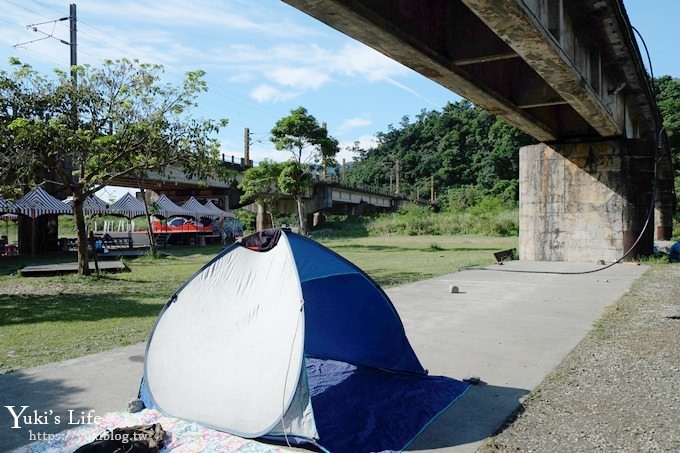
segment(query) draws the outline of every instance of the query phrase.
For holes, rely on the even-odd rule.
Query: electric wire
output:
[[[210,93],[218,92],[219,99],[208,95],[200,97],[201,111],[216,117],[234,116],[228,120],[230,125],[240,125],[248,128],[249,121],[262,122],[262,116],[272,119],[272,124],[278,119],[288,114],[277,109],[263,107],[254,102],[244,99],[243,95],[228,89],[220,85],[210,85]],[[152,55],[137,48],[135,52],[130,52],[130,45],[113,36],[104,34],[95,26],[79,18],[78,21],[81,26],[78,33],[96,41],[111,46],[130,58],[139,59],[140,55],[161,62],[167,73],[183,76],[185,72],[175,65],[156,55]],[[27,8],[10,0],[4,0],[8,3],[29,13],[47,19],[46,15],[35,10]],[[23,47],[18,47],[23,50],[48,59],[53,62],[62,64],[55,59]],[[80,54],[88,56],[95,60],[99,58],[95,54],[83,50],[82,45],[79,49]],[[59,14],[60,12],[48,5],[39,5]],[[226,109],[219,101],[224,98],[230,106]],[[233,109],[234,103],[242,107],[239,109]],[[49,23],[54,21],[45,21]]]

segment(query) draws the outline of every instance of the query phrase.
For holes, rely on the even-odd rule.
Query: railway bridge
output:
[[[654,238],[670,239],[674,209],[673,172],[668,144],[639,49],[622,0],[282,0],[287,3],[388,56],[466,98],[535,137],[542,143],[520,149],[520,258],[530,260],[563,261],[613,261],[652,253]]]

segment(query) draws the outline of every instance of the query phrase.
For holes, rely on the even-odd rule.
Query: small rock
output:
[[[134,413],[139,412],[145,408],[144,403],[139,399],[135,399],[128,402],[127,409],[129,413]]]
[[[459,288],[457,286],[453,285],[452,284],[449,288],[449,292],[452,293],[459,293]]]
[[[474,376],[469,376],[464,378],[463,381],[468,383],[472,385],[477,385],[481,383],[481,380],[479,376],[475,376],[473,375]]]

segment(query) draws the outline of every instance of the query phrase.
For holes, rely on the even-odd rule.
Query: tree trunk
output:
[[[152,224],[149,213],[149,209],[146,195],[142,177],[138,174],[136,177],[139,189],[141,193],[143,202],[145,209],[145,214],[147,225],[147,233],[149,241],[151,253],[154,258],[158,257],[158,252],[154,234],[153,235]]]
[[[152,223],[150,218],[148,205],[146,197],[145,190],[142,183],[138,183],[139,187],[142,197],[146,213],[145,217],[147,222],[147,231],[150,244],[150,249],[154,258],[158,256],[157,246],[156,244],[154,235],[152,229]]]
[[[78,275],[90,275],[88,249],[88,240],[84,214],[83,210],[84,198],[81,193],[73,193],[73,209],[76,223],[78,251]]]
[[[299,233],[306,236],[306,229],[304,219],[303,206],[302,199],[302,195],[297,195],[296,198],[297,206],[299,221]]]

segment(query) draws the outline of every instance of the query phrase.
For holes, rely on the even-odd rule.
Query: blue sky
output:
[[[439,109],[448,102],[460,99],[457,95],[397,63],[277,0],[195,0],[191,2],[176,0],[148,1],[140,0],[102,1],[78,1],[78,62],[97,65],[105,58],[132,58],[164,65],[168,81],[180,81],[187,70],[206,70],[209,92],[201,97],[195,117],[228,118],[231,124],[219,134],[224,155],[241,157],[243,149],[243,129],[248,126],[252,134],[251,156],[256,162],[266,157],[281,161],[288,157],[285,152],[275,151],[267,135],[276,121],[298,106],[304,106],[321,122],[327,122],[330,134],[339,140],[343,149],[357,141],[369,147],[376,132],[385,131],[390,124],[398,125],[403,115],[415,116],[423,109]],[[69,41],[68,21],[38,25],[39,32],[30,31],[25,25],[54,20],[68,15],[68,1],[38,0],[0,0],[0,64],[6,68],[8,57],[14,56],[42,71],[57,67],[68,69],[70,48],[52,37],[14,48],[16,44],[45,37],[41,32]],[[680,78],[680,60],[677,56],[680,3],[676,0],[624,0],[631,21],[644,37],[650,52],[655,76],[669,74]],[[343,150],[338,158],[352,159],[352,153]]]

